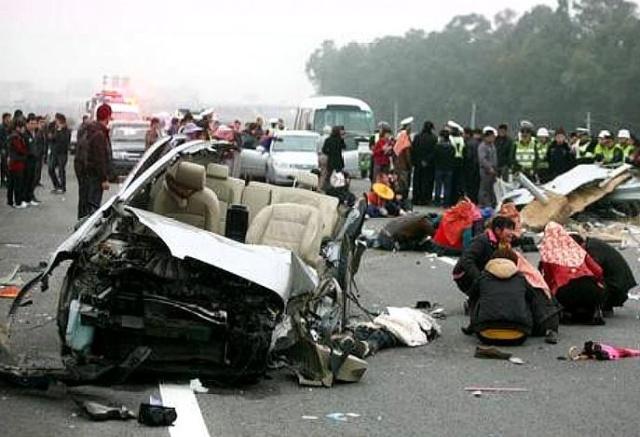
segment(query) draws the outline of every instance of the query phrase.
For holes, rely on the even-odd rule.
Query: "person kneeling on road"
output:
[[[479,278],[486,265],[491,259],[493,254],[499,247],[504,248],[510,248],[514,237],[515,224],[513,220],[507,217],[497,216],[492,220],[491,227],[482,234],[474,238],[470,246],[464,250],[453,270],[453,277],[459,289],[464,293],[468,295],[471,287]]]
[[[596,238],[583,238],[577,234],[571,234],[571,236],[598,264],[602,268],[603,272],[605,288],[605,297],[602,309],[604,317],[608,317],[613,316],[613,307],[622,307],[627,298],[629,290],[637,285],[632,271],[625,259],[616,249],[607,243]]]
[[[483,343],[497,345],[518,345],[523,343],[528,336],[546,336],[545,341],[552,344],[557,343],[557,335],[559,320],[559,308],[548,299],[543,290],[530,286],[525,277],[518,269],[519,256],[511,249],[498,249],[493,255],[469,291],[470,323],[469,328],[463,328],[464,334],[476,334]]]
[[[563,308],[562,318],[564,322],[604,325],[605,323],[602,317],[602,307],[605,297],[605,291],[603,271],[600,266],[579,244],[575,242],[564,228],[559,223],[551,222],[545,227],[544,236],[540,245],[540,269],[551,291]]]
[[[401,251],[420,250],[425,249],[425,245],[434,234],[435,231],[432,219],[429,215],[417,214],[409,214],[409,215],[393,219],[383,226],[375,237],[368,240],[368,244],[372,247],[390,251],[395,250]]]

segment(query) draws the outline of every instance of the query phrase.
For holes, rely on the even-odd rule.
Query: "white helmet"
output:
[[[612,137],[611,133],[607,130],[601,130],[598,136],[599,139],[608,138]]]
[[[485,126],[482,131],[485,135],[492,133],[493,135],[497,135],[497,131],[494,127],[490,126]]]
[[[626,129],[623,129],[619,130],[617,137],[620,139],[630,139],[631,137],[630,131]]]
[[[538,136],[536,137],[548,137],[550,136],[549,132],[547,128],[542,127],[540,128],[539,128],[536,135]]]

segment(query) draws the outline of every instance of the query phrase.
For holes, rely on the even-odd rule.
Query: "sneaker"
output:
[[[36,206],[40,205],[40,202],[33,200],[29,202],[28,205],[32,206]]]
[[[27,203],[25,202],[23,202],[15,206],[16,209],[22,209],[27,208]]]
[[[546,331],[544,342],[550,344],[557,344],[558,342],[558,335],[557,331],[549,330]]]

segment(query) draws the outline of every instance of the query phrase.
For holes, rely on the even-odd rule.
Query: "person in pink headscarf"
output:
[[[540,269],[551,292],[557,299],[564,309],[567,321],[582,323],[604,325],[601,307],[605,297],[605,292],[603,278],[603,270],[579,244],[574,241],[566,230],[559,223],[551,222],[545,228],[544,236],[539,249],[541,258]]]
[[[411,145],[412,147],[411,130],[413,117],[409,117],[401,122],[401,129],[399,132],[393,147],[394,157],[394,168],[398,176],[398,194],[402,196],[403,199],[407,200],[408,198],[410,186],[412,165],[411,160]]]

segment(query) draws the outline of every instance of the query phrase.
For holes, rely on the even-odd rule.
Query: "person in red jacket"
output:
[[[27,204],[25,200],[25,173],[28,150],[24,137],[26,130],[26,122],[22,119],[17,119],[14,125],[14,131],[8,138],[8,164],[9,176],[7,194],[7,199],[8,205],[20,209],[26,208]]]
[[[606,296],[605,292],[603,271],[601,267],[579,244],[575,242],[565,229],[557,223],[551,221],[545,228],[544,235],[540,247],[540,269],[552,293],[564,309],[563,320],[581,323],[603,325],[602,306]]]
[[[373,180],[377,180],[380,174],[389,172],[391,161],[391,157],[393,154],[393,143],[390,137],[391,133],[390,129],[384,128],[380,131],[378,140],[374,145],[372,153],[374,165]]]

